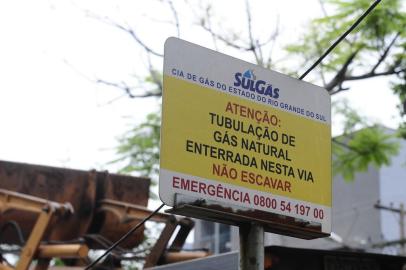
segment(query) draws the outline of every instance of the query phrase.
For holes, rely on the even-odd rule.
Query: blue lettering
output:
[[[268,85],[268,86],[265,91],[265,95],[268,96],[273,97],[272,91],[273,91],[272,85]]]
[[[256,90],[255,85],[253,80],[249,80],[250,82],[250,91],[255,92]]]
[[[274,91],[274,96],[272,97],[277,98],[279,97],[279,88],[275,88]]]
[[[237,87],[241,85],[241,78],[242,74],[240,73],[236,73],[235,75],[235,79],[234,86]]]
[[[262,80],[258,80],[255,85],[255,88],[257,93],[262,94],[264,93],[265,88],[264,84],[265,86],[266,82]]]
[[[250,86],[250,82],[251,80],[244,77],[242,79],[242,85],[241,85],[244,89],[249,90]]]
[[[273,88],[271,84],[267,84],[267,82],[262,80],[255,80],[255,75],[254,77],[253,72],[251,78],[245,77],[242,73],[238,72],[236,74],[235,72],[235,77],[234,86],[237,87],[241,87],[246,90],[250,90],[251,92],[255,92],[259,94],[275,98],[275,99],[279,98],[280,94],[279,93],[280,88]],[[246,70],[246,74],[250,75],[252,74],[248,74]],[[208,82],[205,83],[208,84]],[[211,86],[211,81],[210,84]]]

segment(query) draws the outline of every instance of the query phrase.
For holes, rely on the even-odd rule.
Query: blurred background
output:
[[[54,1],[50,0],[28,1],[0,1],[0,160],[88,170],[94,169],[148,177],[156,184],[159,167],[159,132],[162,85],[163,45],[168,37],[175,36],[200,45],[298,78],[351,24],[372,3],[368,0],[246,1],[161,0],[147,1]],[[399,0],[388,0],[383,2],[304,80],[324,87],[331,94],[333,103],[334,205],[333,238],[310,243],[270,234],[267,239],[269,243],[290,246],[308,246],[325,249],[340,248],[358,249],[393,254],[405,254],[404,205],[406,201],[406,145],[405,141],[406,57],[406,28],[405,3]],[[238,234],[235,227],[198,221],[194,235],[189,241],[189,246],[208,249],[216,254],[238,248]],[[150,205],[155,207],[158,203],[156,187],[152,187]]]

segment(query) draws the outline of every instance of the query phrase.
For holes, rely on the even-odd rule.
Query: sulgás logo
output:
[[[252,70],[247,70],[243,73],[239,72],[235,73],[235,77],[234,86],[236,87],[240,87],[240,86],[244,89],[249,90],[256,93],[267,96],[277,99],[279,96],[279,88],[273,88],[272,85],[262,80],[256,80],[256,77]]]

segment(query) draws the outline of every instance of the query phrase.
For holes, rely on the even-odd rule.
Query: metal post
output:
[[[220,252],[220,224],[218,223],[214,223],[214,237],[215,235],[214,242],[214,252],[215,254],[219,254]]]
[[[257,224],[251,224],[247,226],[239,226],[240,246],[240,270],[264,270],[264,232],[263,227]]]
[[[400,228],[400,236],[401,244],[400,255],[406,255],[405,244],[403,241],[405,240],[405,226],[404,222],[405,214],[404,204],[402,203],[400,203],[400,213],[399,211],[400,217],[399,216],[400,220],[399,224]]]

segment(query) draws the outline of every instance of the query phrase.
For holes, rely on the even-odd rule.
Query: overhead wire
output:
[[[114,249],[131,235],[146,222],[159,212],[163,207],[166,204],[162,203],[161,205],[148,216],[135,226],[131,229],[125,234],[117,241],[107,249],[104,253],[91,263],[85,267],[85,270],[88,270],[95,266],[98,262],[106,256]]]
[[[382,1],[380,0],[376,0],[351,26],[351,27],[338,38],[325,52],[322,56],[319,57],[313,65],[300,76],[299,80],[301,80],[305,78],[309,72],[310,72],[319,64],[320,64],[325,57],[343,40],[345,39],[348,34],[352,32],[367,15]]]

